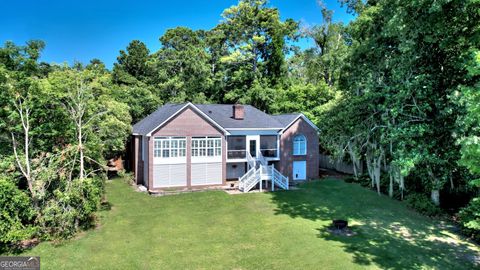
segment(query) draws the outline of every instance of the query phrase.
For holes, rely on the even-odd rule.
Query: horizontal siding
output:
[[[192,163],[191,168],[191,186],[200,185],[222,184],[222,171],[223,173],[222,166],[222,162],[217,162],[213,163]]]
[[[206,168],[207,166],[207,180],[206,184],[222,184],[222,164],[221,162],[219,163],[207,163]]]
[[[181,186],[187,186],[187,173],[186,168],[187,168],[186,164],[154,164],[153,167],[153,184],[154,188],[168,187]]]
[[[191,185],[203,185],[206,183],[207,179],[206,167],[206,163],[192,163],[191,168]]]

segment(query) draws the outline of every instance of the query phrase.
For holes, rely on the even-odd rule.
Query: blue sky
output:
[[[144,1],[120,0],[114,1],[88,0],[64,1],[27,0],[23,1],[2,1],[1,7],[3,11],[0,17],[0,43],[10,40],[22,45],[29,39],[41,39],[47,43],[41,61],[60,63],[66,62],[70,64],[76,61],[87,63],[93,58],[99,58],[110,68],[116,60],[119,50],[124,49],[131,40],[138,39],[146,43],[150,51],[157,51],[160,46],[159,38],[167,29],[179,26],[185,26],[194,29],[209,29],[216,25],[221,19],[221,14],[224,9],[236,4],[238,0],[210,0]],[[316,0],[270,0],[269,5],[279,8],[282,19],[291,18],[308,25],[321,23],[321,12]],[[327,7],[334,10],[334,20],[347,23],[353,18],[334,0],[323,1]],[[299,46],[307,47],[312,45],[311,41],[302,40]]]

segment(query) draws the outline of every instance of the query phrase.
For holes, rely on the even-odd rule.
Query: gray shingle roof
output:
[[[166,104],[160,107],[154,112],[143,119],[134,125],[133,126],[133,133],[136,134],[145,135],[154,129],[183,107],[186,103],[182,104]]]
[[[252,106],[248,105],[244,105],[244,119],[240,120],[232,118],[233,112],[232,104],[196,104],[195,106],[225,129],[236,128],[275,128],[282,129],[284,126],[269,115],[259,110]]]
[[[299,113],[291,113],[293,114],[288,114],[272,115],[272,117],[282,124],[284,128],[286,127],[300,115],[302,115]]]
[[[219,125],[225,129],[243,128],[248,129],[252,128],[265,129],[283,129],[295,119],[299,114],[270,115],[263,112],[250,105],[244,105],[244,119],[241,120],[233,119],[232,115],[233,111],[232,104],[195,104],[194,106],[208,116]],[[135,134],[146,135],[186,105],[187,103],[181,104],[165,104],[133,126],[133,133]]]

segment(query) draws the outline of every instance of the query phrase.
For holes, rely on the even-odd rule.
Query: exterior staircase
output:
[[[260,152],[255,160],[247,151],[247,161],[249,170],[239,179],[239,190],[243,192],[248,192],[258,184],[260,183],[260,190],[262,190],[262,181],[271,181],[271,190],[273,191],[275,186],[287,190],[289,189],[289,179],[282,174],[271,165],[269,166],[267,162]]]

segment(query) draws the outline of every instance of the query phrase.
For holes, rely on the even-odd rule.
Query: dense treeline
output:
[[[341,77],[338,88],[342,94],[324,112],[318,125],[322,128],[323,145],[338,156],[347,155],[357,169],[365,165],[370,186],[380,192],[388,193],[391,197],[406,198],[410,205],[430,214],[439,213],[437,206],[456,212],[478,193],[478,183],[474,180],[478,176],[478,128],[479,124],[478,105],[480,29],[480,3],[476,1],[378,1],[346,1],[359,16],[346,28],[350,39],[349,52],[341,71]],[[478,199],[474,199],[469,207],[460,213],[460,220],[467,231],[480,229]]]
[[[42,41],[31,41],[25,46],[17,46],[8,41],[0,51],[0,149],[0,205],[1,209],[0,236],[1,247],[5,248],[6,244],[33,237],[49,238],[68,237],[80,228],[92,225],[94,214],[99,205],[103,189],[103,179],[100,172],[104,170],[105,158],[122,153],[126,140],[131,128],[131,117],[128,110],[128,105],[122,102],[119,93],[121,89],[113,85],[111,75],[103,65],[93,62],[85,67],[54,66],[37,62],[44,45]]]
[[[194,30],[184,27],[169,29],[159,39],[162,45],[158,51],[152,53],[142,41],[134,40],[120,53],[111,72],[96,58],[88,64],[54,65],[38,61],[45,43],[34,40],[21,47],[8,41],[0,50],[0,209],[0,247],[33,237],[48,239],[69,237],[79,229],[92,225],[102,197],[106,160],[122,154],[132,125],[164,103],[191,101],[197,103],[247,103],[271,113],[290,112],[303,112],[319,126],[323,151],[351,162],[355,172],[355,180],[391,196],[409,201],[411,205],[436,214],[441,207],[456,212],[478,193],[478,183],[480,151],[478,137],[480,123],[479,94],[480,59],[479,46],[479,4],[474,1],[435,1],[429,0],[407,1],[341,1],[357,18],[348,25],[332,22],[332,12],[322,7],[323,23],[303,30],[293,19],[282,21],[278,10],[269,6],[264,0],[243,0],[223,12],[221,22],[210,30]],[[459,215],[466,231],[473,235],[480,229],[480,199],[474,199]],[[302,50],[294,45],[300,37],[309,37],[316,43],[313,48]]]

